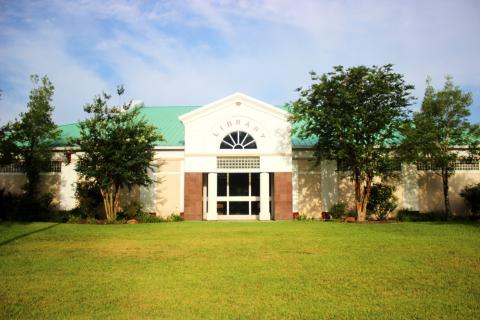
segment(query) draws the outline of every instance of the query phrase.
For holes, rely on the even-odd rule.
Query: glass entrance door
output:
[[[259,173],[219,173],[217,177],[217,212],[221,215],[258,215],[260,211],[260,177]]]

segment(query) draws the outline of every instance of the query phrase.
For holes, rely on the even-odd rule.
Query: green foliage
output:
[[[399,221],[406,222],[415,222],[438,221],[446,221],[446,217],[443,212],[434,211],[430,212],[426,212],[422,213],[418,211],[412,211],[407,209],[403,209],[398,212],[396,219]]]
[[[138,222],[143,223],[151,223],[172,222],[179,222],[185,220],[179,215],[173,214],[167,217],[163,218],[149,213],[141,212],[136,215],[135,218]]]
[[[135,216],[135,218],[138,222],[143,223],[157,223],[164,222],[164,220],[162,218],[152,214],[143,212]]]
[[[99,190],[97,185],[88,181],[78,181],[76,184],[75,196],[77,200],[78,204],[77,208],[82,217],[91,217],[104,218],[99,216],[99,208],[102,203],[102,197]]]
[[[96,217],[83,217],[80,215],[78,215],[78,212],[74,212],[69,214],[66,222],[72,224],[102,224],[102,220],[98,220],[94,218]]]
[[[0,221],[42,221],[65,222],[68,218],[63,211],[54,210],[52,206],[53,194],[47,193],[40,194],[33,198],[26,194],[13,194],[2,189],[0,189]]]
[[[177,214],[171,214],[168,218],[167,216],[167,221],[170,222],[179,222],[184,221],[184,218],[181,216]]]
[[[397,200],[394,195],[395,187],[379,183],[372,186],[371,192],[367,206],[367,211],[370,216],[376,215],[380,220],[385,220],[388,216],[397,206],[396,202]]]
[[[329,212],[334,219],[339,219],[344,216],[346,215],[347,207],[346,203],[341,202],[339,203],[333,204],[329,210]]]
[[[448,217],[451,213],[448,191],[449,177],[454,173],[455,168],[452,164],[458,159],[465,156],[465,150],[461,150],[457,147],[468,149],[468,157],[478,157],[478,144],[480,140],[480,131],[479,126],[470,124],[468,119],[470,113],[469,107],[473,102],[471,93],[464,93],[459,87],[454,85],[452,78],[447,76],[445,84],[442,90],[436,91],[431,84],[431,80],[427,78],[427,86],[420,112],[415,113],[412,121],[406,124],[402,131],[405,137],[401,150],[405,160],[412,162],[419,162],[426,163],[431,169],[442,177],[445,208],[445,212]]]
[[[142,204],[136,201],[134,201],[125,206],[123,211],[118,213],[118,219],[125,219],[123,220],[135,219],[139,216],[145,213],[144,208]]]
[[[358,218],[358,215],[356,211],[354,210],[349,210],[346,214],[347,217],[351,217]]]
[[[313,218],[314,217],[310,216],[304,214],[300,214],[296,216],[295,219],[296,220],[300,221],[304,221],[313,220]]]
[[[68,218],[67,224],[68,223],[76,224],[81,222],[82,220],[81,216],[72,214],[70,214]]]
[[[0,128],[0,166],[7,165],[11,163],[15,160],[15,154],[17,149],[15,143],[12,138],[10,126],[10,124],[6,124]]]
[[[4,132],[8,137],[6,147],[4,143],[6,138],[2,138],[2,145],[13,154],[13,158],[17,161],[22,162],[26,174],[27,182],[24,189],[30,198],[34,198],[39,194],[37,189],[40,178],[40,172],[46,171],[49,167],[52,156],[51,150],[54,145],[54,141],[59,137],[59,131],[52,119],[52,113],[55,108],[51,105],[54,92],[54,87],[46,75],[41,78],[37,75],[32,75],[31,78],[34,88],[30,91],[29,100],[27,105],[28,111],[20,114],[20,118],[4,127]],[[15,144],[15,148],[12,150],[11,142]],[[2,155],[9,154],[2,150]]]
[[[395,152],[400,142],[398,135],[400,126],[406,118],[411,101],[410,92],[414,87],[405,83],[403,75],[393,72],[391,65],[369,67],[361,66],[345,69],[341,66],[334,67],[332,72],[319,76],[312,72],[310,77],[314,83],[308,88],[298,90],[301,97],[290,105],[294,127],[302,138],[314,138],[317,142],[315,146],[315,155],[318,161],[323,159],[340,161],[350,168],[355,184],[355,207],[359,214],[359,220],[363,221],[372,181],[375,176],[385,177],[395,175],[391,168],[400,161]]]
[[[476,184],[475,184],[467,186],[462,190],[460,194],[462,198],[464,198],[465,201],[472,215],[476,216],[480,216],[480,183]]]
[[[118,107],[109,107],[107,103],[110,97],[105,94],[97,96],[92,103],[85,105],[84,110],[91,116],[80,123],[80,137],[70,142],[82,150],[78,160],[76,170],[85,181],[90,181],[96,185],[102,194],[107,220],[113,223],[116,219],[116,215],[119,210],[119,190],[124,187],[131,189],[134,185],[143,186],[149,185],[152,181],[148,174],[154,155],[154,142],[164,140],[155,127],[149,124],[139,113],[139,108],[133,107],[128,103]]]

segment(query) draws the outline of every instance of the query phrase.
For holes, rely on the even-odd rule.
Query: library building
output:
[[[179,214],[186,220],[288,220],[300,215],[319,217],[335,203],[344,202],[353,206],[353,186],[349,173],[338,166],[336,161],[322,161],[317,165],[312,152],[314,141],[301,139],[292,134],[288,111],[240,93],[236,93],[203,106],[142,107],[141,112],[148,121],[159,129],[165,140],[155,146],[155,166],[149,173],[155,182],[148,187],[135,188],[122,197],[122,206],[132,202],[139,202],[145,211],[164,216]],[[442,182],[440,176],[424,167],[405,163],[400,168],[400,178],[393,181],[397,203],[397,210],[406,209],[424,212],[443,210]],[[42,173],[42,190],[55,194],[54,203],[61,209],[71,209],[76,206],[75,185],[78,177],[75,170],[75,163],[80,150],[68,156],[70,161],[66,161],[65,146],[56,148],[50,172]],[[459,193],[467,185],[480,182],[480,169],[478,161],[464,161],[456,163],[456,173],[450,178],[450,195],[452,210],[455,214],[464,214],[465,204]],[[13,165],[1,168],[0,188],[12,192],[20,192],[25,179],[22,169]],[[77,124],[59,126],[64,138],[78,135],[79,131]]]

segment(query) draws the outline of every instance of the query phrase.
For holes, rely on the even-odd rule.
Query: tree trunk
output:
[[[354,184],[355,182],[354,189],[355,207],[358,221],[362,221],[364,220],[360,220],[363,218],[364,214],[362,211],[361,192],[360,193],[361,188],[361,184],[359,171],[356,167],[354,170]]]
[[[367,206],[371,191],[372,184],[372,180],[374,180],[370,177],[368,177],[366,183],[366,187],[365,185],[364,192],[362,202],[362,220],[359,219],[359,221],[365,221],[367,212]]]
[[[118,188],[116,187],[109,187],[105,190],[101,188],[100,187],[101,194],[103,198],[105,212],[107,223],[111,223],[116,221],[117,213],[119,209],[119,195]]]
[[[369,197],[371,192],[371,188],[373,179],[372,177],[368,176],[366,182],[366,186],[362,189],[362,182],[360,178],[360,173],[358,169],[355,169],[354,175],[355,189],[355,205],[357,216],[357,221],[361,222],[366,220],[366,209]]]
[[[445,213],[446,218],[447,218],[451,216],[451,207],[449,197],[449,183],[448,168],[442,168],[442,174],[443,190]]]

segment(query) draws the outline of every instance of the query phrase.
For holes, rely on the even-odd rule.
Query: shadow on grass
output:
[[[55,227],[59,225],[61,223],[55,223],[57,224],[50,225],[46,227],[38,229],[25,233],[18,235],[10,239],[0,242],[0,247],[8,244],[14,241],[28,236],[37,233],[42,232]]]

